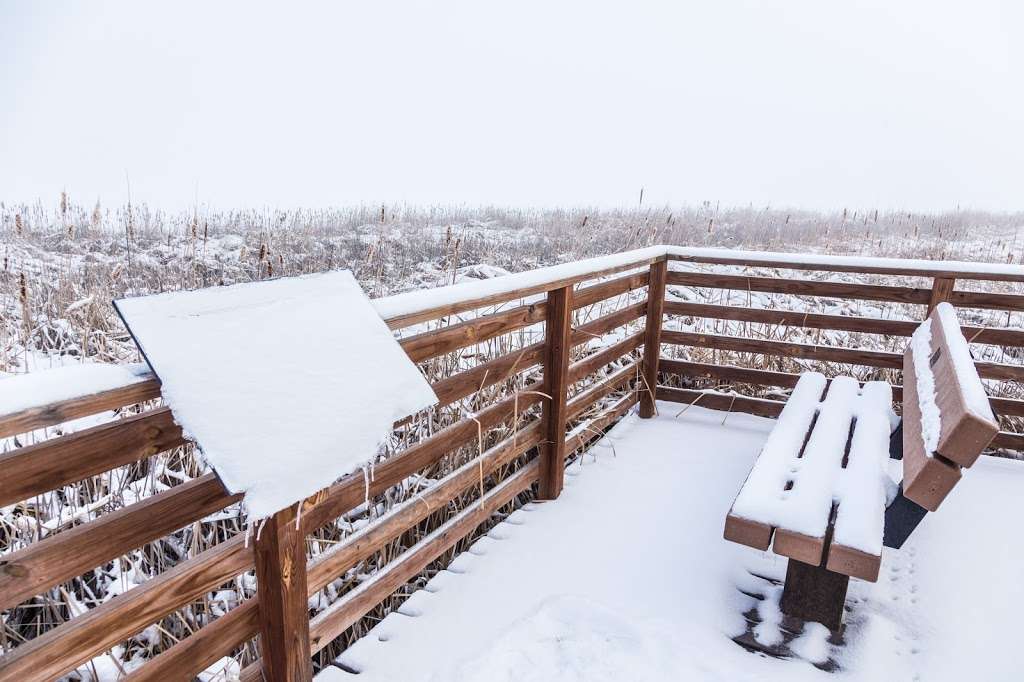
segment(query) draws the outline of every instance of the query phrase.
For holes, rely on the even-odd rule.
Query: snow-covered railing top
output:
[[[397,329],[476,308],[542,293],[563,286],[644,266],[661,259],[698,263],[908,276],[922,276],[1015,282],[1024,282],[1024,266],[1011,264],[789,253],[662,245],[648,247],[521,272],[490,279],[402,293],[372,300],[373,306],[390,328]],[[138,400],[158,397],[159,382],[148,372],[111,385],[109,379],[119,373],[107,374],[102,384],[84,385],[59,369],[37,374],[38,378],[14,377],[3,379],[6,394],[13,397],[0,403],[0,438],[36,427],[40,409],[97,395],[120,391],[134,385]],[[67,405],[62,417],[69,420],[88,413]],[[60,387],[58,393],[34,391],[38,381]],[[121,397],[114,395],[111,399],[116,403]]]
[[[1024,282],[1024,266],[1019,265],[958,261],[934,261],[914,259],[786,253],[661,245],[648,247],[511,274],[489,280],[466,282],[448,286],[402,293],[374,300],[374,305],[380,315],[394,328],[485,305],[510,295],[531,295],[581,280],[643,266],[662,258],[699,263],[769,267],[908,276],[947,277],[966,279]]]

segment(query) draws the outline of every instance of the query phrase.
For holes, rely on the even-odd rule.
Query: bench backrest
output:
[[[934,512],[960,479],[962,467],[970,467],[999,431],[982,383],[970,354],[968,342],[962,333],[953,306],[941,302],[914,334],[904,356],[903,439],[904,496],[930,511]]]

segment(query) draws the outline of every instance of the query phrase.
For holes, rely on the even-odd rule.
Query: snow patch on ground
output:
[[[723,541],[724,515],[774,422],[744,414],[724,414],[693,406],[677,419],[672,404],[659,404],[660,416],[648,421],[629,416],[604,438],[615,447],[596,448],[567,470],[565,490],[557,502],[531,504],[512,514],[419,591],[412,610],[391,614],[339,658],[365,682],[392,680],[435,682],[626,680],[662,681],[705,680],[736,682],[771,680],[832,682],[1018,680],[1017,608],[1023,597],[1024,546],[1015,541],[1024,464],[982,456],[937,514],[930,514],[902,550],[885,550],[879,582],[851,581],[845,645],[834,648],[819,627],[809,625],[794,643],[804,657],[782,660],[751,654],[730,640],[748,627],[742,615],[760,604],[739,591],[757,581],[750,572],[780,580],[785,574],[786,559]],[[317,678],[321,682],[347,682],[355,678],[337,668],[328,668]],[[839,672],[826,673],[811,664],[825,656],[839,663]],[[764,599],[759,613],[767,621],[777,599]],[[777,637],[769,623],[761,636]],[[984,637],[965,637],[970,631],[984,632]]]

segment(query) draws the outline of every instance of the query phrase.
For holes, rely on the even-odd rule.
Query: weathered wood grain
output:
[[[174,422],[169,409],[160,408],[139,415],[112,422],[15,450],[0,455],[0,506],[11,504],[109,470],[185,444],[181,429]]]
[[[591,374],[637,349],[642,345],[645,334],[644,330],[633,334],[614,344],[580,360],[570,365],[568,379],[570,384],[578,382]]]
[[[80,575],[104,562],[166,535],[242,499],[242,495],[229,495],[214,474],[208,474],[102,516],[98,519],[46,538],[0,558],[0,609],[9,608],[61,582]]]
[[[795,260],[760,259],[755,257],[739,256],[695,256],[669,255],[667,260],[698,263],[719,264],[799,270],[872,274],[921,277],[951,277],[963,279],[1024,282],[1024,276],[1005,274],[995,274],[981,270],[944,270],[940,267],[918,268],[910,266],[879,266],[859,264],[848,265],[820,262],[802,262]]]
[[[859,300],[887,301],[914,304],[927,305],[930,299],[930,290],[926,289],[900,286],[857,284],[810,280],[798,280],[698,272],[683,272],[669,271],[667,281],[668,285],[681,285],[797,295],[841,298]]]
[[[650,283],[648,289],[647,311],[642,369],[641,376],[639,417],[650,418],[656,414],[655,391],[657,385],[658,363],[661,353],[661,336],[667,272],[667,260],[652,264],[650,271]]]
[[[544,301],[532,304],[520,306],[509,310],[481,316],[476,318],[405,338],[400,341],[400,345],[413,362],[419,362],[483,342],[496,337],[544,321],[546,314],[546,305]]]
[[[168,680],[190,680],[237,647],[256,636],[259,629],[258,600],[250,599],[183,640],[174,645],[132,672],[125,678],[126,682],[164,682]],[[261,679],[258,666],[254,670]]]
[[[455,544],[539,478],[539,460],[535,459],[487,493],[480,502],[475,502],[433,532],[330,607],[313,618],[310,624],[310,644],[313,653],[317,652],[355,623],[379,603],[414,577],[427,565]]]
[[[260,659],[265,679],[283,682],[311,682],[312,668],[309,654],[309,638],[308,595],[305,536],[296,525],[297,505],[278,512],[266,520],[255,541],[255,562],[257,585]]]
[[[784,310],[670,301],[665,301],[665,314],[758,323],[774,325],[833,330],[893,336],[910,337],[920,321],[880,319],[848,315],[821,314]],[[962,331],[968,340],[976,343],[1024,347],[1024,330],[987,327],[963,326]]]
[[[566,410],[567,391],[569,386],[568,373],[572,343],[572,287],[565,287],[548,293],[548,316],[545,335],[544,386],[547,397],[542,403],[541,427],[543,440],[540,449],[540,484],[537,499],[546,500],[556,499],[562,491],[564,472],[564,441],[567,417]]]
[[[245,548],[240,536],[208,550],[144,583],[129,592],[88,611],[18,647],[12,652],[0,658],[0,679],[25,681],[54,679],[72,670],[175,610],[250,569],[253,565],[253,551]]]

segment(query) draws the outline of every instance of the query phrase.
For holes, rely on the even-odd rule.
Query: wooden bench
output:
[[[802,374],[726,518],[724,538],[761,550],[769,549],[789,559],[780,607],[784,614],[801,620],[821,622],[835,632],[840,630],[849,577],[877,581],[883,546],[899,548],[928,512],[936,510],[961,477],[961,468],[971,466],[999,430],[952,307],[941,303],[914,334],[904,357],[904,394],[902,422],[894,416],[890,385],[880,382],[859,383],[849,376],[828,380],[817,372]],[[887,474],[889,457],[902,459],[903,479],[898,487]]]

